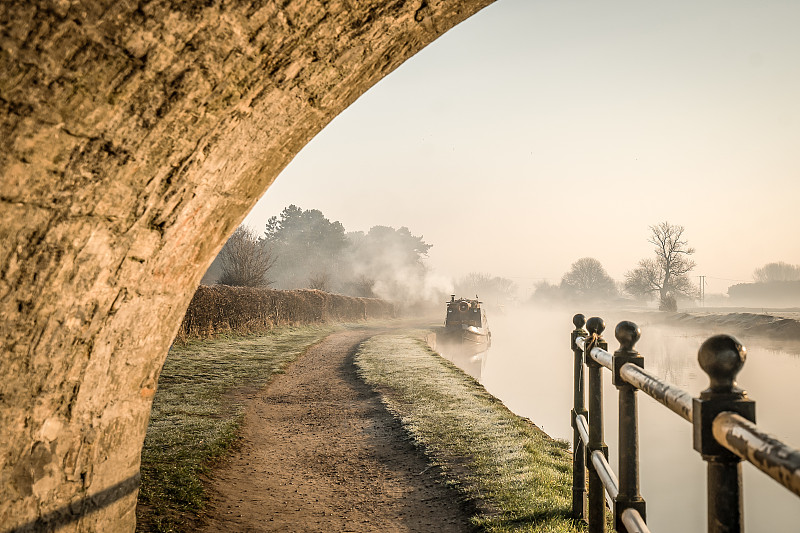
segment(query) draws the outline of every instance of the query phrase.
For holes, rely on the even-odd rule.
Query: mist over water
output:
[[[503,311],[487,308],[492,335],[492,347],[478,358],[449,358],[480,381],[488,391],[502,400],[512,411],[531,420],[554,438],[572,441],[570,422],[573,384],[573,359],[569,343],[573,314],[580,312],[587,316],[602,316],[606,323],[605,337],[612,353],[620,346],[613,335],[614,325],[632,315],[617,311],[601,311],[597,309],[540,309],[521,307]],[[648,523],[653,531],[705,532],[706,528],[706,465],[692,446],[691,424],[640,392],[639,403],[641,493],[647,502]],[[796,343],[775,344],[765,339],[739,337],[748,349],[747,361],[737,380],[755,402],[758,426],[796,448],[800,447],[800,415],[794,408],[800,401],[800,389],[796,386],[800,371],[800,345]],[[720,331],[681,330],[670,326],[649,324],[639,319],[643,335],[636,347],[645,358],[645,367],[663,379],[697,396],[708,384],[708,378],[697,363],[697,349],[707,337]],[[745,518],[747,531],[797,531],[800,523],[800,506],[796,497],[750,465],[743,463]],[[617,390],[611,383],[611,373],[604,370],[605,437],[612,466],[617,472]]]
[[[499,309],[488,291],[461,288],[457,280],[478,271],[514,280],[519,298],[528,300],[539,286],[557,288],[576,259],[595,258],[618,286],[641,259],[654,257],[647,227],[665,220],[684,226],[696,265],[689,282],[702,290],[707,305],[799,305],[798,293],[788,298],[785,285],[754,295],[753,270],[772,261],[800,263],[800,241],[796,237],[798,175],[797,138],[800,33],[796,30],[800,2],[720,3],[546,3],[509,0],[493,4],[450,31],[382,81],[339,116],[293,160],[247,219],[256,228],[282,207],[300,199],[352,230],[380,224],[409,228],[433,246],[422,271],[368,255],[358,257],[349,271],[355,281],[374,280],[369,293],[397,302],[402,311],[417,310],[410,300],[418,297],[440,310],[451,290],[467,298],[479,293],[487,311],[494,342],[486,354],[445,354],[515,412],[530,419],[554,438],[571,440],[572,362],[569,340],[574,312],[604,317],[611,351],[615,350],[614,325],[626,316],[581,306]],[[692,448],[691,425],[640,393],[641,485],[653,531],[705,532],[705,464]],[[738,380],[756,401],[759,426],[800,447],[800,423],[792,407],[798,403],[799,350],[773,346],[762,339],[739,338],[749,347],[748,361]],[[708,382],[696,361],[697,348],[711,332],[684,332],[669,327],[642,325],[644,335],[638,346],[648,367],[664,379],[696,395]],[[794,496],[744,464],[747,531],[800,531],[800,506]],[[606,438],[616,465],[616,391],[605,371]],[[601,215],[589,219],[574,214],[587,194]],[[712,206],[746,206],[746,216],[720,217]]]

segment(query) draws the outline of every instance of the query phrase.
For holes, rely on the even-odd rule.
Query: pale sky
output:
[[[751,280],[753,269],[776,260],[800,265],[800,239],[797,234],[800,194],[800,1],[565,1],[499,0],[438,39],[371,89],[330,124],[286,168],[244,222],[261,232],[268,217],[292,203],[306,209],[318,209],[350,231],[367,230],[373,225],[406,226],[433,246],[428,263],[437,273],[456,278],[474,270],[512,278],[525,293],[540,278],[556,283],[576,259],[595,256],[618,281],[642,258],[652,255],[647,226],[666,220],[686,227],[686,238],[697,250],[695,275],[707,275],[707,294],[725,292],[729,284]]]

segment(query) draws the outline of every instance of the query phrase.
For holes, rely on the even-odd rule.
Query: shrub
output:
[[[677,303],[675,297],[671,295],[667,295],[660,301],[659,306],[659,310],[664,311],[673,312],[677,312]]]
[[[292,290],[279,290],[249,287],[234,287],[222,285],[205,286],[201,285],[196,292],[188,308],[178,334],[179,341],[192,337],[207,337],[226,332],[247,333],[269,330],[278,325],[295,325],[319,323],[334,321],[356,321],[371,318],[387,318],[395,316],[395,309],[391,303],[376,298],[357,298],[310,289]]]

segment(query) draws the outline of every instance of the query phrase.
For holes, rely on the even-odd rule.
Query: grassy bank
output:
[[[259,336],[230,336],[201,341],[197,340],[173,346],[165,362],[154,401],[142,455],[142,480],[137,511],[137,531],[184,531],[190,529],[194,520],[203,509],[205,498],[201,477],[212,461],[233,445],[243,418],[243,402],[312,345],[333,331],[333,326],[308,326],[292,328],[279,328]]]
[[[388,409],[400,418],[412,437],[437,466],[441,467],[448,481],[480,510],[471,518],[474,524],[485,531],[500,532],[522,531],[551,533],[581,531],[569,517],[571,505],[571,457],[566,443],[551,439],[529,421],[511,413],[501,402],[486,392],[481,385],[449,362],[432,352],[415,333],[404,335],[385,335],[374,337],[362,346],[355,360],[361,377],[379,392]]]

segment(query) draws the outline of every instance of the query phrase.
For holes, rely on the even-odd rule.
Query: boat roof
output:
[[[482,304],[483,302],[479,300],[477,294],[475,298],[476,299],[464,298],[464,297],[456,299],[455,295],[451,295],[451,300],[450,300],[445,303],[449,304],[462,302],[466,302],[478,304]]]

